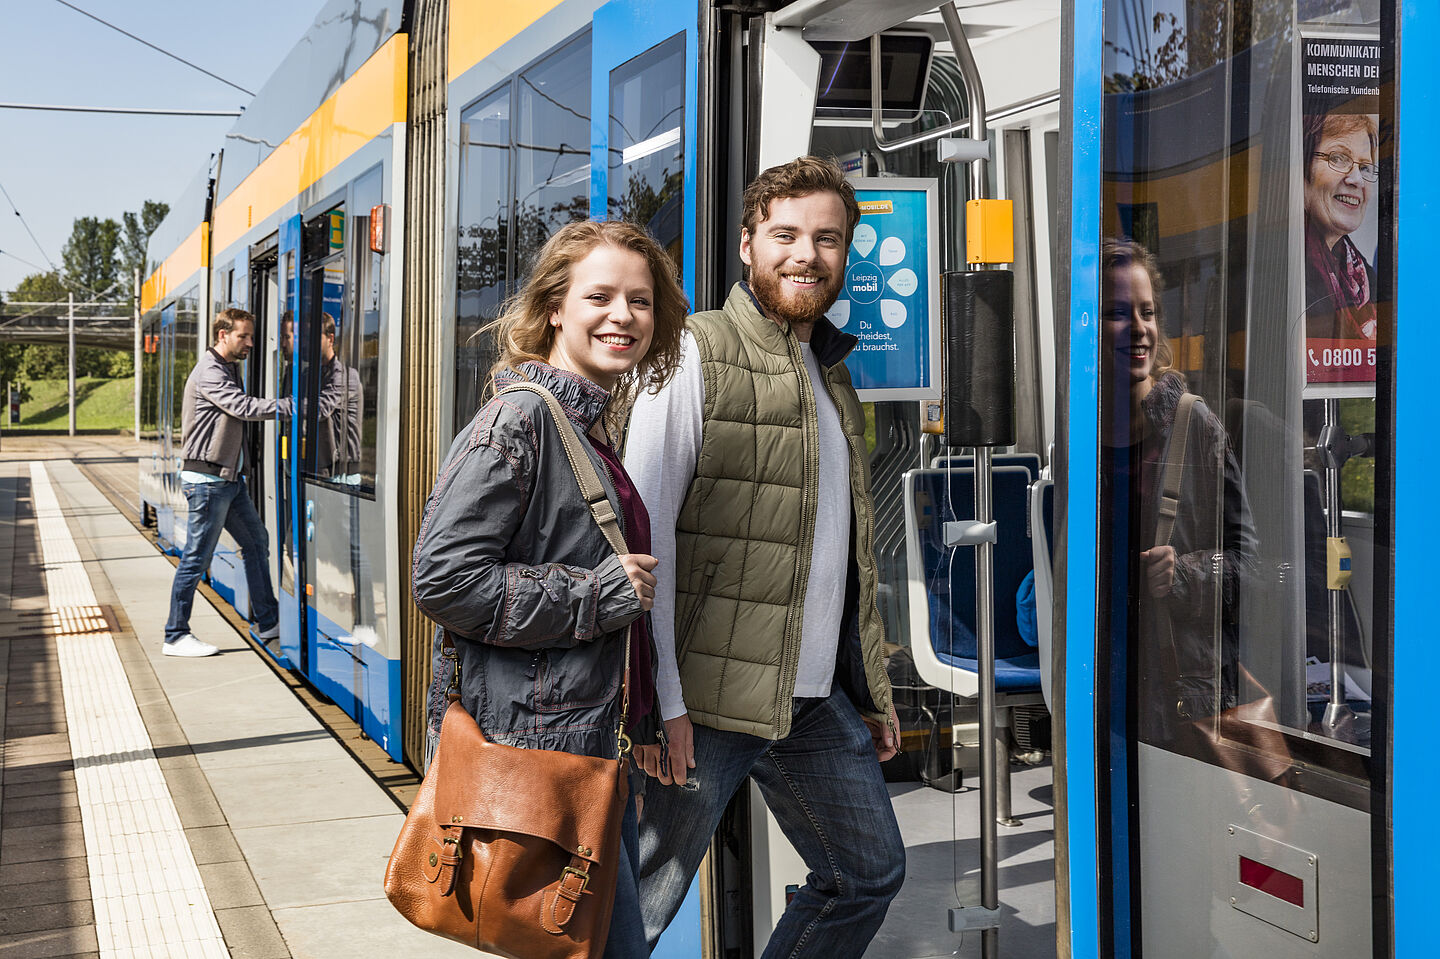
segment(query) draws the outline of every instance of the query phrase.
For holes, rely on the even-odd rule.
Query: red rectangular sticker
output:
[[[1240,856],[1239,882],[1298,907],[1304,908],[1304,887],[1302,879],[1246,857]]]

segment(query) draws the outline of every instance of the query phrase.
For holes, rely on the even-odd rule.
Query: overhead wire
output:
[[[34,269],[40,270],[44,270],[45,268],[3,249],[0,249],[0,255],[8,256]]]
[[[41,245],[25,219],[4,187],[0,183],[0,194],[3,194],[6,200],[10,205],[14,213],[19,219],[37,248],[52,270],[58,269]]]
[[[9,102],[0,102],[0,109],[11,109],[58,112],[76,112],[135,115],[217,117],[238,117],[244,115],[242,110],[205,110],[90,106],[74,105],[33,104]]]
[[[66,0],[54,0],[62,5],[120,33],[164,55],[211,77],[250,96],[256,96],[253,92],[190,61],[143,39],[106,20],[87,11]]]

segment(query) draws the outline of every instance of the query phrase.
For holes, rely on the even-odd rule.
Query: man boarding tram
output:
[[[186,380],[183,398],[183,460],[180,480],[189,508],[186,543],[175,574],[163,650],[167,656],[200,657],[214,655],[219,648],[192,635],[189,622],[198,583],[209,566],[222,530],[228,530],[240,546],[254,615],[262,642],[278,636],[278,605],[270,576],[267,534],[242,479],[245,421],[262,421],[278,413],[289,416],[293,401],[258,398],[247,394],[240,380],[237,364],[247,358],[254,342],[254,315],[232,308],[219,312],[214,322],[214,345],[203,353]]]
[[[653,554],[659,559],[653,628],[659,657],[659,698],[669,745],[637,748],[643,769],[659,781],[648,789],[640,825],[641,896],[650,948],[677,912],[732,794],[751,776],[810,874],[775,927],[763,956],[861,956],[905,878],[905,851],[879,764],[898,750],[898,728],[884,665],[884,629],[875,605],[877,582],[864,415],[843,360],[857,342],[823,317],[840,293],[850,240],[861,215],[853,190],[834,161],[803,157],[765,171],[745,190],[739,252],[750,278],[734,287],[722,309],[691,316],[677,377],[657,394],[638,397],[629,428],[626,463],[653,518]]]

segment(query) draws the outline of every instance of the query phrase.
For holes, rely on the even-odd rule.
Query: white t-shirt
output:
[[[675,655],[675,529],[684,499],[694,478],[703,431],[704,381],[693,337],[688,332],[683,335],[680,368],[672,381],[657,395],[642,392],[632,411],[624,463],[652,519],[652,553],[657,559],[657,586],[652,617],[658,660],[658,692],[662,718],[668,720],[686,712]],[[852,508],[849,492],[849,451],[838,414],[808,343],[801,348],[816,400],[820,441],[820,477],[814,536],[795,690],[795,697],[824,697],[831,691],[845,590]]]

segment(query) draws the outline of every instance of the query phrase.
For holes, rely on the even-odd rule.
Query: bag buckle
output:
[[[580,886],[575,895],[580,895],[586,892],[590,876],[588,872],[588,862],[585,869],[581,869],[573,866],[568,865],[562,869],[561,880],[563,886],[567,875],[573,875],[579,878]]]

